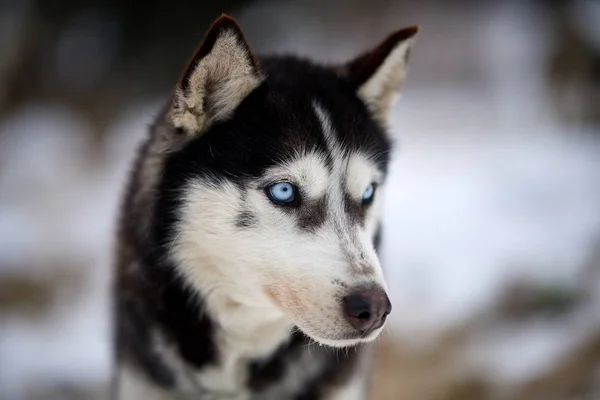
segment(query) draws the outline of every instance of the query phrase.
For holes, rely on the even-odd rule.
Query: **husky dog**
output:
[[[417,27],[395,31],[374,49],[345,64],[324,66],[292,56],[255,57],[236,22],[224,14],[214,23],[181,76],[172,97],[154,123],[135,164],[121,216],[118,243],[115,299],[116,351],[115,399],[365,399],[369,388],[370,343],[379,335],[392,308],[376,251],[385,179],[392,142],[385,127],[388,114],[406,73],[408,56]]]

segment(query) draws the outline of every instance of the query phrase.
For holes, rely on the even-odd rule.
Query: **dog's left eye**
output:
[[[376,188],[375,183],[371,183],[365,190],[363,193],[362,200],[363,204],[366,205],[371,203],[374,197],[375,191]]]
[[[269,199],[274,203],[278,205],[291,206],[297,205],[298,196],[296,188],[291,183],[285,182],[280,182],[268,186],[266,192]]]

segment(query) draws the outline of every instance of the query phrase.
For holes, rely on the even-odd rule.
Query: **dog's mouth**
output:
[[[379,337],[385,326],[385,322],[382,324],[367,332],[360,332],[349,327],[342,328],[339,333],[329,333],[320,332],[316,326],[308,326],[301,324],[296,325],[301,331],[315,342],[321,345],[338,348],[352,347],[371,342],[375,340]]]
[[[339,338],[333,338],[316,335],[313,335],[306,333],[309,337],[319,344],[331,347],[339,348],[343,348],[352,347],[371,342],[375,340],[380,334],[384,327],[382,327],[374,331],[373,331],[366,335],[352,335],[346,338],[343,337]]]

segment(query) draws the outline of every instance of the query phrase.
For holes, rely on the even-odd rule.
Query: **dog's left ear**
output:
[[[339,73],[351,82],[356,89],[359,96],[365,103],[377,119],[386,125],[392,104],[398,95],[400,88],[406,77],[409,54],[419,28],[415,26],[401,29],[391,34],[382,42],[372,50],[365,53],[338,68]]]
[[[259,71],[258,64],[249,47],[239,26],[233,18],[223,14],[210,28],[202,44],[198,47],[188,65],[183,71],[176,88],[171,109],[169,115],[173,125],[190,136],[201,133],[213,122],[227,118],[238,106],[247,95],[260,85],[262,77]]]

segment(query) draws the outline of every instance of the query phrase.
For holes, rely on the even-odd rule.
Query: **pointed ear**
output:
[[[400,88],[406,77],[409,54],[416,35],[419,29],[415,26],[402,29],[391,34],[382,42],[372,50],[363,54],[339,68],[340,74],[349,80],[356,89],[358,94],[380,122],[387,123],[389,112],[394,101],[399,93]]]
[[[173,125],[190,135],[199,133],[206,129],[211,123],[228,117],[237,108],[244,98],[260,84],[262,80],[257,63],[236,21],[230,17],[224,14],[215,21],[209,30],[203,42],[196,50],[188,65],[183,71],[175,91],[173,102],[169,115]]]

